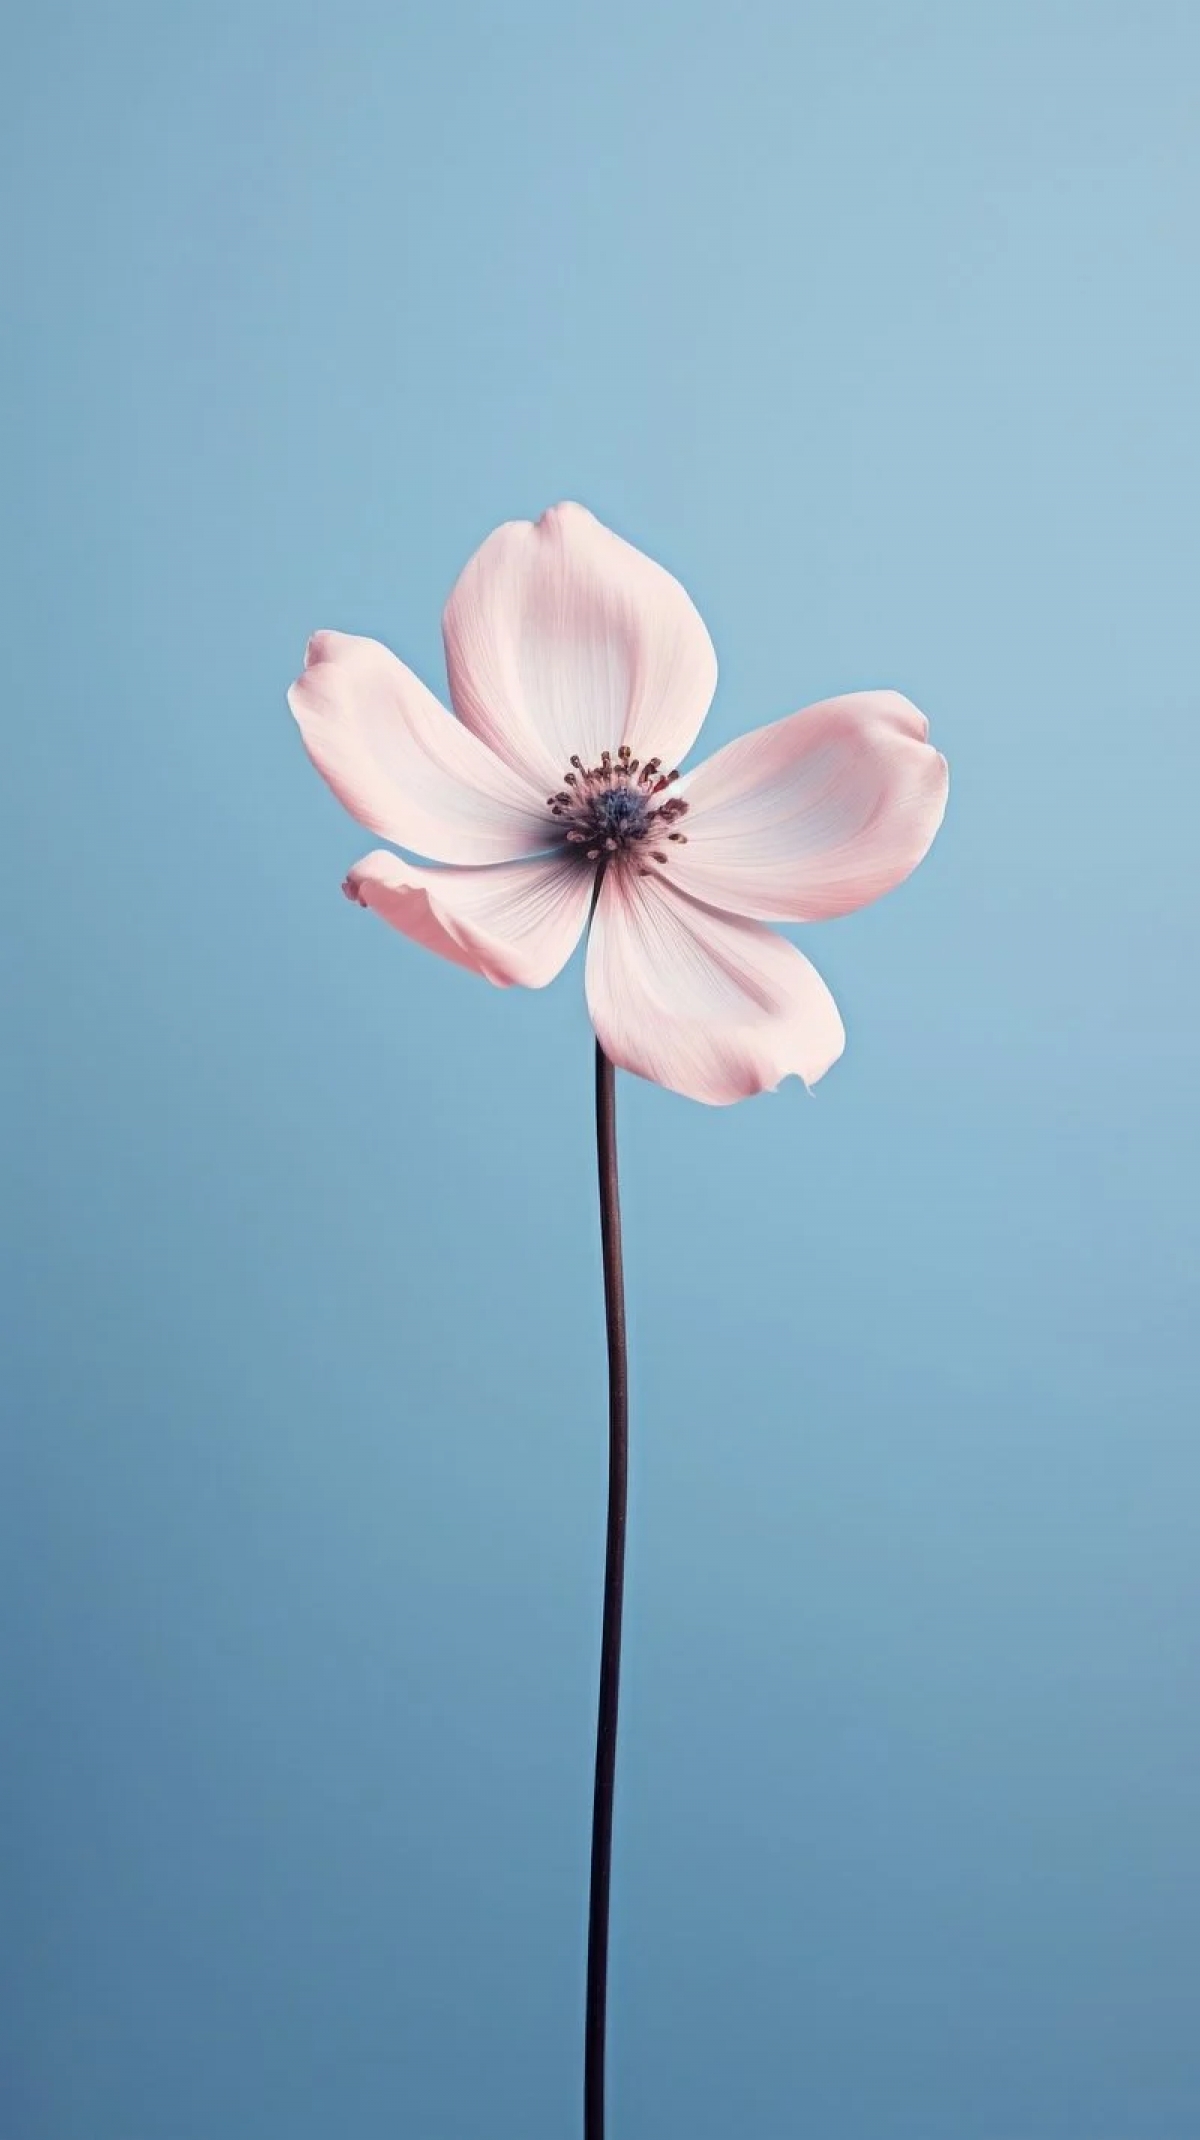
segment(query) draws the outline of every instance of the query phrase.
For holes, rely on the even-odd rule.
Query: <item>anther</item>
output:
[[[587,851],[587,859],[593,862],[599,860],[600,856],[600,848],[589,848]]]
[[[588,835],[581,831],[577,830],[572,830],[566,833],[566,840],[572,844],[585,845],[587,840]]]
[[[582,772],[585,770],[582,760],[576,753],[570,758],[570,763],[577,771]]]
[[[630,756],[630,747],[627,743],[623,743],[618,750],[618,757],[622,760],[628,760]]]
[[[657,863],[662,864],[666,864],[669,858],[666,854],[660,851],[654,851],[651,858]]]
[[[613,853],[617,852],[617,841],[610,836],[605,841],[605,847],[608,852]]]
[[[668,835],[669,842],[680,844],[687,844],[687,836],[681,833],[673,832]]]
[[[604,750],[601,755],[601,769],[606,772],[611,769],[612,761],[611,753],[607,750]]]

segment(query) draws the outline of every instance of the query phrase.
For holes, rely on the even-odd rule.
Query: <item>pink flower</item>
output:
[[[393,653],[369,638],[318,632],[288,698],[311,759],[345,807],[372,832],[441,866],[427,868],[381,848],[353,866],[343,889],[407,936],[500,986],[543,987],[564,967],[589,922],[585,991],[600,1045],[615,1064],[704,1102],[722,1105],[773,1087],[793,1072],[811,1086],[843,1052],[844,1030],[833,998],[808,959],[764,922],[812,922],[851,912],[899,884],[925,856],[944,814],[948,774],[917,708],[893,691],[870,691],[828,700],[739,738],[681,777],[675,767],[694,743],[714,694],[718,666],[707,630],[683,588],[663,569],[572,503],[496,529],[463,571],[443,615],[453,719]]]

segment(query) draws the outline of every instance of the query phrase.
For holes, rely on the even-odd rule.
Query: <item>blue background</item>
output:
[[[928,864],[891,900],[804,938],[844,1008],[849,1051],[825,1083],[718,1113],[620,1081],[636,1409],[611,2020],[612,2140],[1186,2140],[1200,2129],[1196,1365],[1196,944],[1199,16],[1187,6],[1049,0],[612,5],[118,4],[47,6],[10,31],[5,157],[17,194],[5,702],[20,795],[4,845],[11,874],[12,1407],[5,1498],[5,2075],[13,2140],[556,2140],[578,2130],[583,1928],[604,1495],[603,1365],[586,1023],[578,962],[547,995],[500,994],[398,940],[339,897],[341,873],[370,844],[308,768],[283,701],[311,628],[380,634],[441,689],[440,605],[462,562],[494,523],[575,495],[680,574],[711,625],[723,665],[709,744],[840,688],[896,684],[926,708],[954,769],[950,817]]]

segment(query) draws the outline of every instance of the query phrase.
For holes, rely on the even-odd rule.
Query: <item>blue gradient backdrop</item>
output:
[[[613,2140],[1184,2140],[1200,2131],[1196,1362],[1196,911],[1200,16],[1186,6],[939,0],[685,5],[77,4],[50,4],[10,28],[5,158],[15,190],[6,708],[10,774],[11,1269],[4,1566],[5,2134],[20,2140],[557,2140],[578,2130],[584,1895],[602,1550],[603,1386],[587,1031],[578,966],[548,995],[502,995],[404,944],[340,899],[341,872],[368,843],[307,767],[282,696],[316,625],[379,633],[440,686],[439,607],[461,563],[493,523],[575,495],[678,571],[710,622],[724,666],[711,742],[837,689],[891,682],[926,707],[955,772],[948,826],[919,877],[880,907],[805,937],[846,1012],[849,1052],[825,1084],[718,1113],[621,1081],[635,1405],[626,1697],[617,1827],[611,2082]]]

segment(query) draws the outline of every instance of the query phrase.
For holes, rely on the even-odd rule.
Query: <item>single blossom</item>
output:
[[[542,987],[560,972],[587,928],[586,994],[593,1027],[611,1062],[701,1101],[722,1105],[773,1087],[791,1073],[811,1086],[843,1052],[844,1028],[831,994],[807,958],[764,923],[817,921],[852,912],[902,882],[926,854],[944,814],[948,774],[921,713],[898,692],[866,691],[824,701],[736,739],[686,774],[677,769],[696,739],[716,689],[717,661],[706,627],[678,581],[576,504],[561,504],[537,520],[500,526],[463,570],[442,619],[454,719],[409,669],[376,640],[328,631],[315,634],[289,700],[311,759],[345,807],[373,833],[438,865],[431,868],[378,848],[351,868],[343,890],[415,941],[501,986]]]

